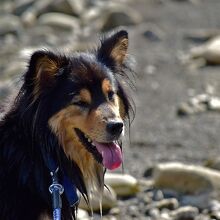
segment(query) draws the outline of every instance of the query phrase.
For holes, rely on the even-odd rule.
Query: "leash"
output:
[[[62,200],[61,195],[64,193],[66,197],[70,207],[74,207],[79,201],[79,199],[77,193],[77,189],[73,181],[66,175],[65,171],[60,171],[60,182],[59,184],[58,174],[59,168],[55,162],[51,157],[49,157],[46,164],[49,170],[50,170],[50,174],[52,178],[52,183],[49,187],[49,192],[51,193],[52,199],[53,219],[54,220],[61,220],[61,219]]]
[[[62,195],[64,191],[64,187],[60,184],[58,182],[57,174],[59,169],[57,166],[57,169],[53,172],[50,173],[52,178],[52,183],[49,187],[49,192],[51,193],[52,197],[53,216],[53,220],[61,220],[61,212],[62,204],[61,195]]]

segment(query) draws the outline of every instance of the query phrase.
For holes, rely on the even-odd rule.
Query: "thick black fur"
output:
[[[84,181],[78,166],[68,159],[59,145],[57,137],[53,134],[48,125],[48,119],[57,112],[71,103],[72,94],[76,92],[84,81],[71,75],[72,69],[77,69],[77,65],[85,65],[91,60],[98,62],[107,67],[116,74],[124,74],[125,66],[118,69],[117,65],[112,58],[108,57],[108,52],[114,44],[115,38],[126,33],[125,31],[117,32],[112,39],[103,40],[103,44],[109,45],[89,54],[79,54],[68,57],[50,52],[46,51],[37,51],[31,57],[27,71],[24,75],[24,81],[20,90],[9,111],[5,113],[0,123],[0,220],[37,220],[42,213],[52,213],[51,198],[48,188],[51,183],[50,171],[48,170],[49,157],[52,157],[58,164],[61,171],[65,171],[74,182],[79,191],[86,197],[87,193]],[[45,79],[40,88],[39,94],[34,97],[33,92],[35,84],[36,64],[38,60],[41,56],[45,56],[55,60],[59,60],[59,68],[51,82],[50,79]],[[64,193],[62,199],[63,204],[62,213],[62,220],[68,220],[75,218],[75,213],[76,207],[70,208]],[[116,82],[118,86],[118,94],[123,100],[127,115],[130,108],[130,103],[122,86],[116,78]]]

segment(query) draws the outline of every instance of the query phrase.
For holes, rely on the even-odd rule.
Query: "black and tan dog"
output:
[[[59,167],[58,175],[61,183],[68,185],[64,187],[65,192],[62,196],[62,220],[75,219],[76,204],[71,204],[72,188],[76,187],[87,200],[91,190],[103,190],[105,169],[113,169],[119,167],[122,162],[122,151],[118,140],[123,132],[126,120],[129,116],[131,105],[125,90],[128,68],[126,64],[128,41],[128,33],[122,30],[103,39],[99,48],[89,53],[76,53],[71,56],[66,56],[47,51],[37,51],[31,57],[27,71],[24,76],[24,82],[15,100],[0,122],[0,220],[29,220],[52,219],[51,215],[52,211],[51,197],[48,188],[51,183],[50,169],[55,165]]]

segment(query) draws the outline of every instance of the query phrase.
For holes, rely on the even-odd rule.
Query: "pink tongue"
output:
[[[95,145],[98,151],[102,156],[103,160],[102,162],[105,168],[112,170],[117,168],[121,165],[122,161],[122,152],[120,146],[115,143],[102,143],[94,142]]]

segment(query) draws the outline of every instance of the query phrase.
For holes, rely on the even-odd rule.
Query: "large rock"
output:
[[[190,58],[193,59],[204,59],[207,63],[214,64],[220,64],[220,36],[215,37],[215,38],[200,46],[195,47],[190,50]]]
[[[212,191],[218,192],[220,189],[220,172],[207,168],[201,166],[187,165],[180,163],[163,163],[155,166],[153,173],[155,187],[160,188],[164,188],[173,189],[179,192],[189,194],[196,194],[214,192]]]
[[[105,183],[113,188],[117,195],[118,196],[123,196],[127,197],[128,196],[132,196],[136,194],[140,190],[139,187],[138,181],[133,176],[126,174],[125,174],[107,173],[105,176]]]

